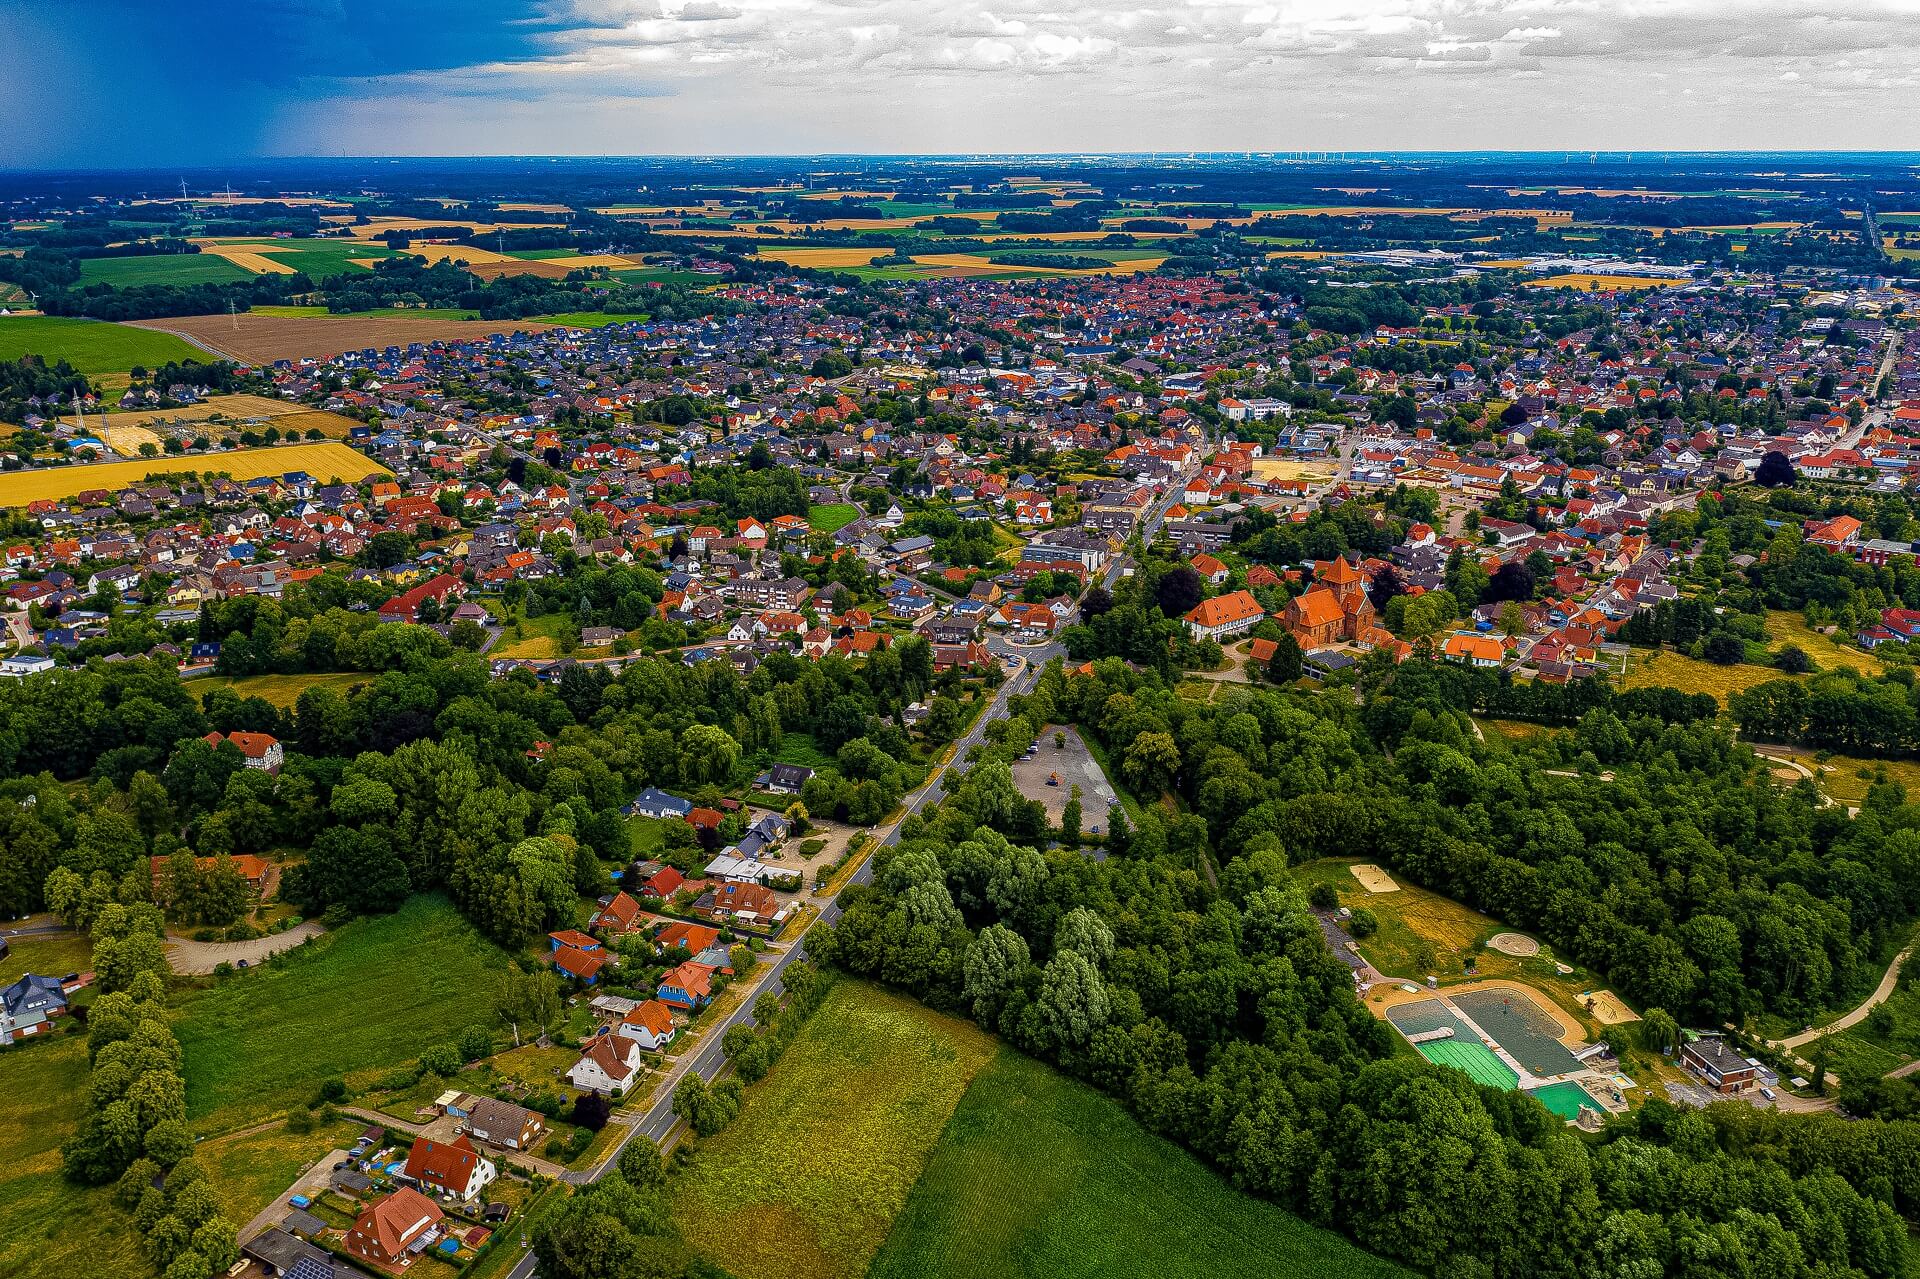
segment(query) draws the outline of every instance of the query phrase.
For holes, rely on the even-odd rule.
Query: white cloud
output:
[[[1920,0],[1100,0],[549,0],[558,30],[543,57],[426,75],[331,96],[312,115],[391,150],[766,151],[1578,147],[1920,147]]]

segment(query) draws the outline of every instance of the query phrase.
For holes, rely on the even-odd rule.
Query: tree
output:
[[[1037,1007],[1053,1041],[1064,1047],[1083,1048],[1106,1022],[1110,1012],[1110,999],[1104,983],[1093,962],[1078,950],[1061,950],[1056,953],[1043,970]]]
[[[982,930],[968,947],[964,960],[964,997],[971,1001],[976,1019],[989,1026],[996,1017],[1004,1000],[1030,962],[1030,952],[1026,941],[1010,928],[996,923]]]
[[[1796,483],[1797,474],[1791,461],[1783,451],[1769,450],[1763,456],[1755,473],[1755,482],[1765,488],[1793,487]]]
[[[618,1171],[628,1184],[639,1190],[652,1190],[665,1183],[665,1168],[657,1145],[645,1135],[636,1134],[629,1138],[619,1157],[617,1165]]]
[[[1163,613],[1170,618],[1182,617],[1196,607],[1204,597],[1204,582],[1197,571],[1189,565],[1182,564],[1162,575],[1155,587],[1155,601]]]
[[[1275,642],[1275,650],[1268,662],[1267,671],[1268,677],[1276,683],[1285,686],[1291,686],[1304,676],[1304,652],[1297,638],[1290,632],[1284,632]]]
[[[1172,736],[1164,732],[1150,732],[1139,735],[1127,749],[1122,764],[1122,772],[1132,786],[1143,795],[1157,797],[1165,792],[1182,764],[1180,752]]]
[[[1794,645],[1785,645],[1774,656],[1774,666],[1782,671],[1797,674],[1812,673],[1814,666],[1812,660],[1805,651]]]
[[[516,1047],[521,1046],[523,1029],[530,1038],[542,1038],[560,1015],[563,1005],[558,979],[551,969],[543,967],[530,972],[515,972],[508,976],[496,997],[495,1006],[497,1015],[511,1029]]]

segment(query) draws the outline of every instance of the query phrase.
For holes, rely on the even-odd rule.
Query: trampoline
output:
[[[1531,1090],[1528,1094],[1538,1100],[1556,1115],[1565,1120],[1572,1121],[1578,1118],[1582,1107],[1590,1108],[1605,1116],[1607,1109],[1579,1084],[1571,1081],[1562,1081]]]
[[[1512,989],[1488,989],[1451,995],[1453,1002],[1530,1074],[1546,1078],[1574,1073],[1583,1068],[1560,1039],[1560,1023],[1528,996]]]

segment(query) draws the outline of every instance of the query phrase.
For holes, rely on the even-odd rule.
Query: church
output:
[[[1287,603],[1280,617],[1281,623],[1294,635],[1304,649],[1311,650],[1345,642],[1367,647],[1392,638],[1380,625],[1377,614],[1367,595],[1365,575],[1349,560],[1340,557],[1315,564],[1315,586]]]

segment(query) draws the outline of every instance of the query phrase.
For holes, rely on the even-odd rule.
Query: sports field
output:
[[[14,361],[26,355],[41,355],[49,365],[65,358],[77,372],[88,375],[123,373],[137,365],[155,367],[170,361],[210,362],[214,357],[175,336],[132,326],[71,317],[38,316],[26,317],[0,317],[0,361]]]
[[[1438,1065],[1447,1066],[1464,1072],[1478,1084],[1508,1090],[1514,1089],[1518,1083],[1518,1075],[1502,1062],[1492,1050],[1477,1042],[1453,1039],[1428,1041],[1415,1046],[1421,1055]]]
[[[0,474],[0,507],[21,507],[38,500],[66,498],[91,489],[115,490],[158,473],[224,473],[237,481],[302,471],[323,482],[358,482],[371,476],[391,474],[386,469],[343,444],[329,442],[216,452],[209,454],[18,471]]]

